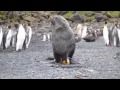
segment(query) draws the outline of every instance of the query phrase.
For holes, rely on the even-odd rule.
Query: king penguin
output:
[[[2,43],[3,34],[2,27],[0,27],[0,47]]]
[[[83,28],[82,34],[82,38],[85,38],[87,35],[87,31],[88,29],[86,24]]]
[[[109,45],[109,33],[107,25],[107,22],[105,22],[103,30],[103,36],[105,44],[105,45]]]
[[[82,32],[83,28],[82,24],[78,24],[76,28],[76,38],[75,36],[76,42],[77,42],[81,41],[82,37]]]
[[[46,41],[47,39],[47,37],[45,33],[43,33],[43,37],[42,41]]]
[[[16,39],[16,51],[22,50],[23,46],[25,50],[24,43],[25,45],[26,34],[25,29],[21,23],[18,24],[15,24],[15,28],[17,29],[17,33],[16,36],[17,34]]]
[[[29,22],[25,29],[26,33],[26,47],[27,49],[29,45],[31,40],[32,34],[32,29]]]
[[[120,43],[120,25],[118,25],[117,32],[118,30],[118,35],[119,41]]]
[[[10,45],[12,36],[12,32],[11,25],[9,25],[7,29],[4,33],[3,38],[3,49],[7,49]]]
[[[115,25],[113,31],[113,42],[114,46],[119,47],[119,38],[118,29],[117,25]]]

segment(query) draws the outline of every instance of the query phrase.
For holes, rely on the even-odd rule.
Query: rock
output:
[[[14,16],[13,15],[13,11],[8,11],[6,16],[8,19],[12,19]]]
[[[93,11],[96,13],[101,13],[103,11]]]
[[[95,36],[91,35],[89,35],[84,38],[83,39],[87,42],[94,42],[95,40]]]
[[[112,16],[108,14],[105,15],[109,18],[112,18]]]
[[[71,19],[73,22],[77,23],[81,23],[85,21],[83,17],[78,14],[74,14],[72,18]]]
[[[94,16],[96,14],[94,13],[86,13],[84,14],[88,17]]]
[[[99,22],[104,21],[108,19],[107,16],[100,14],[96,14],[95,17],[96,21]]]
[[[65,15],[68,11],[57,11],[56,14],[61,15]]]
[[[4,25],[6,23],[4,21],[0,21],[0,25]]]
[[[78,11],[72,11],[73,15],[74,14]]]
[[[28,16],[23,18],[23,19],[27,21],[32,22],[36,19],[30,16]]]
[[[105,11],[104,13],[103,11],[103,15],[107,16],[108,18],[112,18],[112,17],[109,12]]]
[[[45,17],[43,18],[45,19],[49,19],[50,15],[50,12],[44,12],[44,13],[39,16]]]

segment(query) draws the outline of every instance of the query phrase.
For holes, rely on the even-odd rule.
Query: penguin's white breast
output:
[[[25,30],[21,25],[18,30],[18,34],[17,37],[22,38],[26,37],[25,36]]]
[[[9,30],[7,36],[7,40],[10,40],[12,35],[11,30]]]

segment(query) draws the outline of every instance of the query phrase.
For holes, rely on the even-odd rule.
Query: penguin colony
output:
[[[115,21],[111,23],[106,22],[104,23],[103,34],[104,42],[106,46],[108,46],[112,45],[116,47],[119,47],[120,45],[120,24],[116,21]]]
[[[112,45],[116,47],[119,47],[120,45],[120,23],[117,21],[109,22],[105,21],[104,23],[103,21],[103,26],[102,30],[96,29],[94,31],[93,27],[90,26],[85,23],[86,24],[78,24],[76,28],[76,34],[75,32],[76,37],[74,38],[76,38],[76,42],[78,42],[82,40],[82,39],[86,41],[87,42],[94,42],[98,37],[99,36],[103,36],[103,39],[106,46],[108,46]]]
[[[98,29],[95,29],[95,30],[91,27],[87,25],[87,23],[84,24],[82,25],[83,24],[78,24],[76,28],[76,31],[75,36],[76,42],[78,42],[82,40],[85,40],[87,42],[93,42],[98,38],[96,37],[101,36],[102,33],[103,32]],[[98,32],[99,32],[99,33],[98,34]]]
[[[53,32],[45,33],[43,33],[43,40],[41,41],[51,41],[52,39],[52,43],[54,58],[57,63],[67,64],[71,64],[71,61],[75,51],[75,43],[81,41],[81,40],[85,40],[87,42],[95,42],[95,41],[98,37],[99,36],[103,36],[103,39],[106,46],[111,45],[115,45],[113,46],[119,47],[120,41],[120,24],[117,22],[110,23],[106,22],[105,21],[102,30],[100,29],[95,29],[90,25],[89,25],[86,23],[82,24],[78,24],[76,28],[75,27],[76,31],[75,33],[72,28],[70,26],[66,19],[60,15],[56,15],[51,18],[51,22],[54,28],[55,29],[51,31]],[[26,25],[20,24],[22,23],[16,23],[18,24],[10,25],[8,26],[6,30],[3,30],[2,26],[0,26],[0,46],[4,45],[3,46],[3,50],[6,49],[8,49],[10,46],[15,47],[16,52],[17,51],[22,51],[20,50],[24,49],[28,48],[32,37],[32,29],[30,25],[31,24]],[[56,26],[57,24],[57,28]],[[13,27],[15,28],[12,28]],[[66,43],[67,42],[69,43]]]
[[[0,46],[4,45],[3,46],[3,50],[8,49],[10,46],[15,47],[15,51],[22,51],[20,50],[28,48],[31,40],[32,34],[32,29],[29,23],[28,25],[24,27],[21,23],[17,23],[13,25],[8,25],[10,26],[6,27],[6,29],[3,29],[1,25],[0,28]]]
[[[52,33],[50,32],[48,33],[43,33],[42,41],[51,41],[52,39]]]

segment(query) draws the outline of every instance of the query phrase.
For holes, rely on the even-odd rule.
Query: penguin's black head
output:
[[[114,25],[117,26],[118,25],[118,21],[114,21]]]
[[[14,24],[14,26],[17,30],[19,28],[19,24]]]
[[[9,24],[8,29],[11,29],[11,25],[10,26]]]
[[[105,21],[105,25],[106,24],[109,22]]]
[[[31,26],[31,23],[29,21],[28,26]]]
[[[13,20],[10,20],[10,23],[13,23]]]

